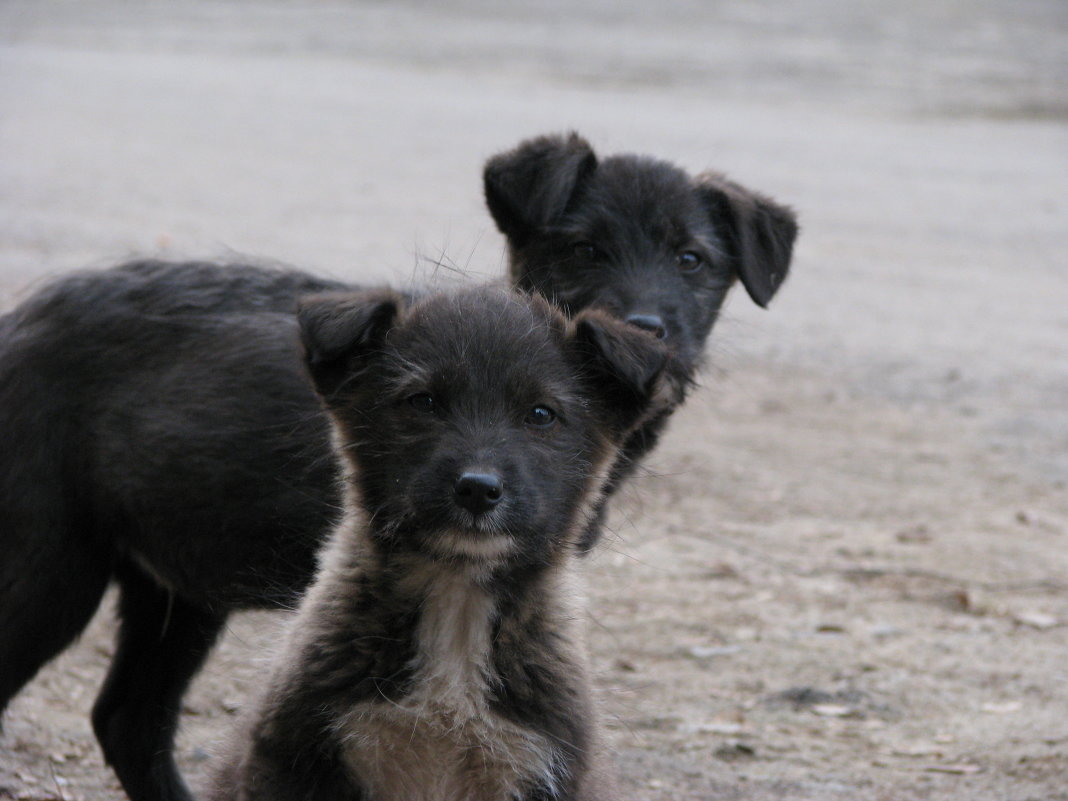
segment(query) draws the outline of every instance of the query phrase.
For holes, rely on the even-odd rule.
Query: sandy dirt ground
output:
[[[503,243],[481,205],[479,172],[484,158],[533,134],[577,128],[602,152],[647,151],[695,171],[712,166],[797,208],[804,224],[792,276],[767,313],[736,294],[710,345],[701,389],[676,417],[662,446],[615,506],[610,539],[589,564],[590,638],[607,731],[624,786],[632,799],[1048,801],[1068,798],[1068,110],[1068,7],[1060,0],[835,3],[819,0],[736,3],[537,0],[505,9],[491,2],[29,2],[0,1],[0,307],[7,309],[49,276],[138,254],[267,257],[354,280],[405,285],[460,271],[476,280],[502,273]],[[111,597],[80,641],[41,673],[10,705],[0,737],[0,799],[114,801],[123,797],[92,738],[87,715],[112,650]],[[283,614],[240,615],[187,698],[177,753],[194,786],[211,769],[213,751],[259,679]]]

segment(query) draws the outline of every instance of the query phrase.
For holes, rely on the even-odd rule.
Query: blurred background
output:
[[[50,276],[138,255],[269,259],[352,280],[404,285],[432,280],[443,263],[478,281],[503,274],[504,244],[483,207],[480,171],[486,158],[532,135],[577,129],[601,153],[646,152],[696,172],[710,167],[796,208],[803,227],[791,276],[768,312],[735,293],[711,343],[706,381],[619,512],[616,541],[594,575],[595,651],[632,790],[648,798],[1062,798],[1068,759],[1065,578],[1068,561],[1068,5],[1062,0],[915,0],[597,1],[463,2],[0,0],[0,309],[8,309]],[[87,733],[84,713],[111,642],[105,618],[85,646],[28,689],[12,709],[0,749],[0,798],[117,798]],[[240,691],[222,681],[204,690],[182,756],[193,773]],[[807,680],[847,713],[822,715],[774,694]],[[882,584],[859,583],[850,570],[881,571]],[[651,605],[627,607],[638,586]]]
[[[1016,396],[1022,380],[1052,391],[1064,385],[1063,343],[1068,341],[1064,188],[1068,183],[1068,6],[1055,0],[911,2],[701,2],[341,2],[26,2],[4,0],[0,10],[0,287],[8,303],[39,276],[145,253],[185,256],[251,254],[365,281],[409,279],[424,257],[450,260],[476,277],[498,275],[503,263],[501,240],[483,209],[479,178],[484,159],[532,134],[577,129],[601,152],[648,152],[695,171],[712,167],[798,208],[803,226],[793,281],[771,315],[758,314],[739,296],[729,310],[747,329],[723,342],[795,363],[841,364],[891,394],[953,394],[974,388]],[[1047,423],[1036,414],[1003,422],[1013,430]]]

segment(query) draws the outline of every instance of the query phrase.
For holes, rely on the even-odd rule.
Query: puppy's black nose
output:
[[[664,339],[667,335],[667,330],[663,320],[659,315],[645,314],[633,314],[626,317],[626,322],[637,327],[648,331],[652,333],[659,339]]]
[[[465,472],[459,478],[454,487],[454,500],[460,506],[477,515],[488,511],[497,505],[503,499],[503,485],[500,478],[496,474]]]

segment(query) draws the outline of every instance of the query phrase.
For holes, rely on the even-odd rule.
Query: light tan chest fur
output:
[[[354,707],[339,724],[347,767],[382,801],[506,801],[517,796],[537,778],[552,782],[556,774],[556,754],[545,737],[524,730],[496,714],[490,707],[493,599],[475,586],[467,574],[457,571],[428,579],[426,601],[417,630],[417,654],[414,660],[414,691],[399,703],[365,702]]]

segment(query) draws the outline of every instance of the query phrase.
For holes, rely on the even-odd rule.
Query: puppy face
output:
[[[382,547],[452,560],[540,562],[574,541],[586,509],[597,497],[601,471],[625,435],[655,409],[667,353],[652,336],[603,315],[587,314],[570,323],[541,299],[522,297],[495,288],[425,298],[406,309],[397,296],[361,294],[311,300],[299,313],[312,376],[336,422],[373,533]]]
[[[692,372],[729,288],[739,278],[756,303],[766,306],[786,276],[797,228],[792,211],[717,175],[707,174],[695,179],[668,163],[635,156],[618,156],[599,161],[586,141],[573,134],[568,137],[541,137],[488,161],[484,175],[487,203],[512,252],[513,279],[521,286],[545,294],[571,315],[585,308],[601,308],[665,340],[683,366]]]

